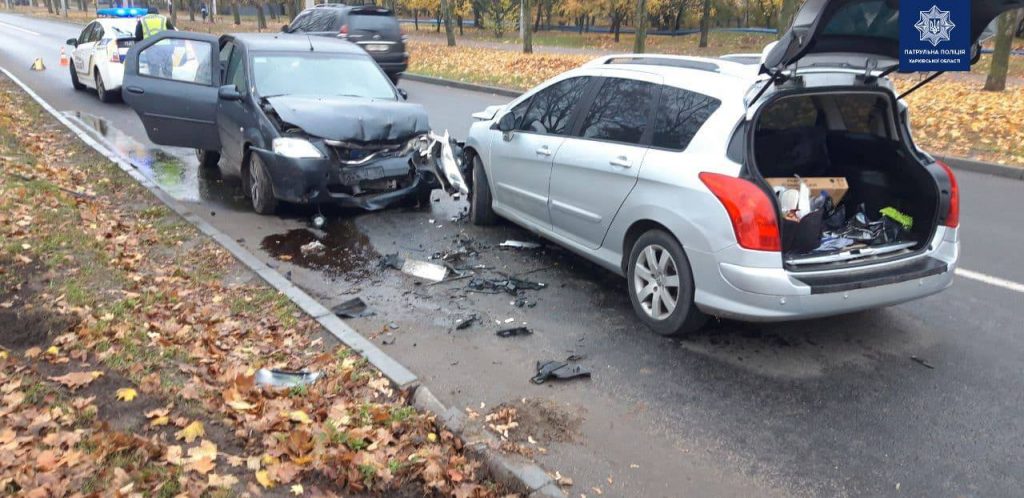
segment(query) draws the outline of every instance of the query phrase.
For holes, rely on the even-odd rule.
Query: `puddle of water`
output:
[[[376,268],[379,255],[373,248],[366,236],[359,231],[351,219],[331,221],[326,225],[322,236],[308,229],[294,229],[282,234],[266,236],[261,243],[261,248],[275,258],[306,268],[323,272],[332,277],[342,277],[346,280],[363,279],[380,272]],[[321,251],[303,253],[301,247],[317,240],[325,246]]]
[[[75,111],[63,113],[68,117],[78,122],[88,132],[134,166],[148,178],[155,182],[162,189],[178,200],[195,202],[208,200],[240,208],[247,206],[236,181],[226,181],[216,169],[201,169],[190,152],[177,155],[170,153],[164,149],[148,146],[112,125],[105,119],[91,114]]]

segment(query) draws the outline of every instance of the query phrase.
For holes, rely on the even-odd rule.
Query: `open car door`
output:
[[[159,145],[176,146],[215,151],[220,149],[219,136],[216,121],[220,75],[218,38],[212,35],[177,31],[165,31],[134,45],[126,56],[122,98],[139,116],[151,141]]]
[[[761,72],[775,74],[796,63],[807,56],[832,54],[837,56],[853,54],[864,55],[864,60],[873,59],[881,66],[887,63],[895,63],[899,60],[900,50],[899,0],[807,0],[797,14],[790,29],[783,35],[775,46],[765,54]],[[1024,7],[1024,0],[972,0],[969,4],[971,9],[970,40],[976,45],[987,27],[998,15],[1008,10]]]

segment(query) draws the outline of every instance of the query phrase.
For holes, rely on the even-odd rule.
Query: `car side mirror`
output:
[[[242,97],[241,94],[235,86],[236,85],[224,85],[219,88],[218,93],[218,97],[220,100],[231,101],[236,101],[241,100]]]
[[[516,126],[515,118],[514,113],[509,112],[502,116],[499,120],[498,125],[498,129],[504,133],[509,133],[515,130]]]
[[[289,33],[290,31],[290,26],[287,24],[286,24],[281,27],[281,32],[285,33]]]
[[[67,45],[70,45],[77,48],[78,44],[77,38],[69,38],[66,42]]]
[[[400,95],[403,100],[408,100],[408,93],[405,89],[399,88],[397,90],[399,95]]]

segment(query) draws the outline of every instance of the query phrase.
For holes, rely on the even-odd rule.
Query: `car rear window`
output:
[[[849,2],[838,9],[828,21],[823,31],[824,35],[839,36],[862,36],[883,38],[893,40],[898,40],[899,32],[898,16],[899,12],[897,8],[890,7],[888,0],[863,0]]]
[[[718,108],[721,102],[717,99],[698,93],[674,87],[663,86],[661,98],[657,111],[652,145],[656,147],[680,151],[685,150],[692,139],[707,120]]]
[[[397,21],[391,14],[361,13],[355,11],[349,14],[349,28],[353,31],[367,31],[377,33],[385,36],[396,37],[400,37],[400,29]]]

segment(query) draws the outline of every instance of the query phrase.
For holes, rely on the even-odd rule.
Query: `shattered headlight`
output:
[[[324,158],[323,153],[307,140],[295,138],[275,138],[272,143],[273,153],[290,158]]]

